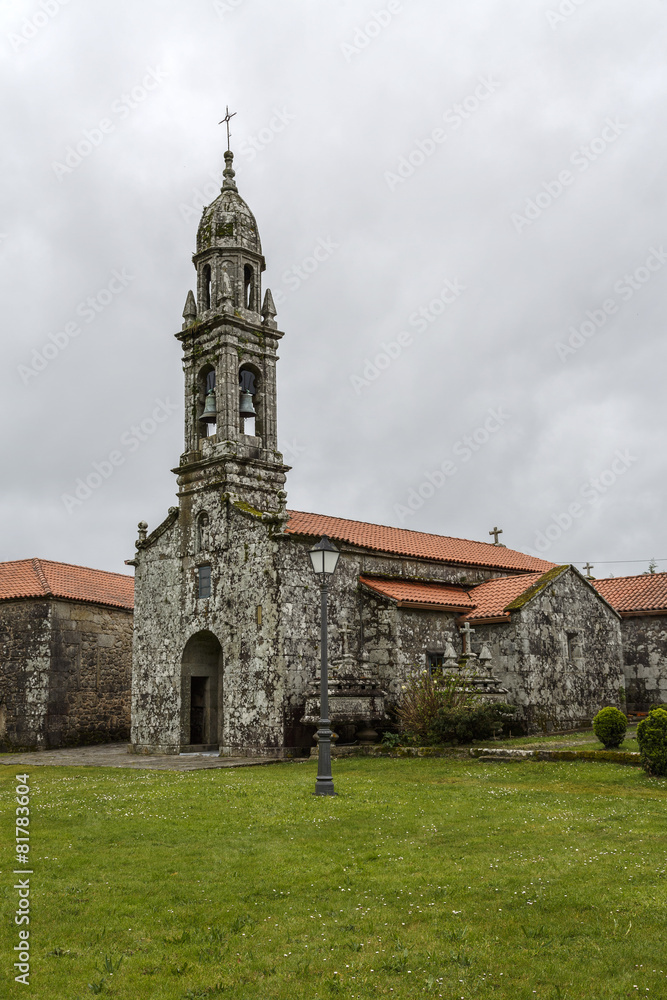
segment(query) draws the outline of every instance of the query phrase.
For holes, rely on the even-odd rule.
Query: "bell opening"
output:
[[[203,410],[198,417],[201,437],[212,437],[216,435],[217,431],[217,412],[215,387],[216,383],[215,374],[215,370],[211,368],[206,368],[200,373],[199,382],[201,387],[200,392],[204,393],[204,405]]]
[[[239,373],[239,387],[240,393],[239,406],[240,428],[242,434],[246,436],[256,436],[256,420],[257,414],[254,403],[254,398],[256,394],[256,382],[254,373],[246,368],[242,368]]]

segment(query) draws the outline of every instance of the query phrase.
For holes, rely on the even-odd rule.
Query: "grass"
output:
[[[28,991],[33,1000],[80,1000],[96,995],[124,1000],[292,1000],[371,997],[524,1000],[609,1000],[641,994],[653,997],[667,996],[667,847],[664,836],[667,780],[651,779],[638,769],[606,764],[485,764],[449,759],[373,760],[360,758],[335,761],[336,799],[313,798],[315,767],[311,762],[250,769],[171,772],[39,766],[31,769],[32,850],[31,983]],[[15,899],[12,852],[14,767],[0,773],[5,914],[0,930],[6,996],[22,996],[22,985],[11,983]]]

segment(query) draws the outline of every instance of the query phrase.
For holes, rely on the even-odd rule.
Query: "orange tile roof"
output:
[[[518,572],[544,572],[552,568],[555,564],[489,543],[460,539],[316,514],[288,511],[289,519],[286,529],[287,533],[318,538],[324,535],[337,542],[345,542],[363,548],[386,553],[447,563],[511,570]]]
[[[134,580],[131,576],[40,559],[27,559],[0,563],[0,600],[48,596],[118,607],[132,610],[134,606]]]
[[[591,581],[603,598],[621,615],[630,613],[667,611],[667,573],[650,574],[597,580]]]
[[[509,620],[510,616],[507,606],[532,588],[545,575],[540,573],[532,573],[523,575],[489,580],[470,590],[470,599],[476,607],[464,616],[465,620],[473,621],[478,620],[503,618]]]
[[[365,586],[379,594],[396,600],[399,606],[416,606],[420,607],[429,606],[457,611],[472,610],[475,606],[465,589],[451,585],[436,583],[423,583],[408,581],[375,578],[362,575],[359,579]]]
[[[461,621],[510,620],[510,604],[525,595],[532,596],[529,592],[535,588],[536,592],[567,567],[555,567],[547,573],[533,573],[493,579],[469,589],[447,584],[385,579],[360,575],[360,582],[377,593],[396,601],[399,606],[424,608],[430,607],[463,612]]]

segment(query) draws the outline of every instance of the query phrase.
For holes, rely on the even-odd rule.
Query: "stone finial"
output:
[[[223,312],[230,314],[234,312],[233,297],[233,291],[231,281],[227,271],[223,269],[222,274],[222,280],[221,284],[222,308]]]
[[[184,309],[182,314],[184,321],[182,329],[185,330],[196,321],[197,313],[196,304],[193,292],[190,290],[187,296]]]
[[[275,322],[276,310],[271,291],[267,287],[262,308],[261,314],[264,325],[273,329],[277,328],[277,323]]]
[[[229,149],[224,152],[225,168],[223,172],[223,181],[222,190],[230,190],[237,191],[237,188],[235,180],[235,172],[232,167],[234,155]]]
[[[453,643],[449,642],[446,645],[443,656],[445,669],[454,669],[458,667],[458,659]]]
[[[492,656],[486,644],[484,644],[478,656],[479,663],[487,667],[492,659]]]
[[[140,521],[138,524],[138,542],[141,543],[146,540],[147,534],[148,524],[144,521]]]

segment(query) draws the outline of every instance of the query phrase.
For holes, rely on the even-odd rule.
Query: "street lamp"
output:
[[[327,645],[327,610],[329,581],[335,570],[340,554],[325,535],[309,552],[314,571],[319,578],[321,593],[321,637],[320,716],[318,732],[318,773],[316,781],[315,795],[336,795],[331,772],[331,732],[328,708],[328,668]]]

